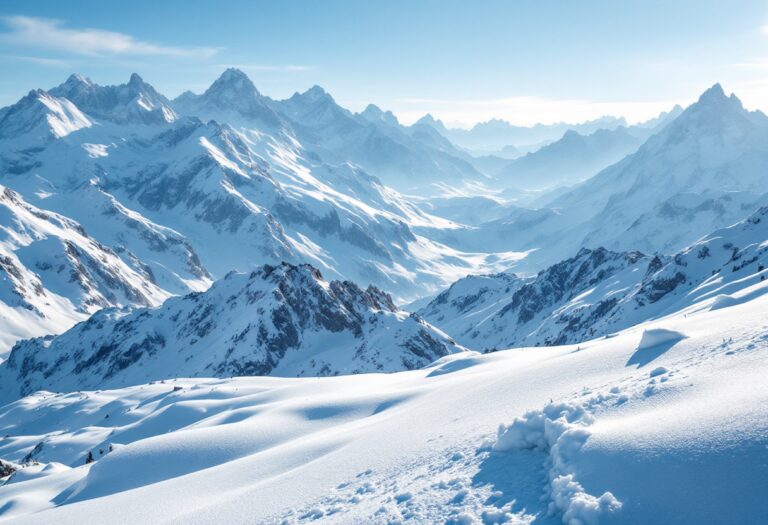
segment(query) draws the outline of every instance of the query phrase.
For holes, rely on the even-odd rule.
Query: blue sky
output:
[[[122,83],[135,71],[170,98],[187,89],[201,93],[228,65],[243,68],[263,93],[280,99],[319,83],[343,105],[358,111],[372,101],[408,122],[429,111],[449,122],[471,123],[497,116],[518,123],[584,120],[604,114],[625,115],[631,120],[645,119],[676,102],[688,103],[715,81],[739,95],[748,107],[768,109],[768,3],[753,1],[728,2],[703,0],[691,1],[481,1],[421,0],[401,1],[178,1],[3,1],[0,10],[0,105],[10,104],[34,87],[51,88],[76,71],[101,84]]]

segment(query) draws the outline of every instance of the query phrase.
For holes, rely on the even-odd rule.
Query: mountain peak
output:
[[[136,73],[132,73],[129,79],[128,85],[134,87],[139,87],[144,85],[145,83],[141,77]]]
[[[703,92],[699,98],[699,102],[708,102],[712,101],[723,100],[727,98],[727,97],[720,83],[715,83],[715,84]]]
[[[332,100],[332,98],[328,92],[325,89],[318,85],[314,85],[309,89],[300,95],[302,98],[310,102],[315,102],[326,99]]]
[[[385,111],[374,104],[369,104],[361,114],[366,119],[371,122],[383,122],[389,125],[398,125],[399,122],[394,114],[390,111]]]
[[[741,101],[733,94],[727,96],[721,85],[717,83],[702,93],[697,102],[698,105],[715,106],[731,106],[735,108],[741,109],[742,107]]]
[[[93,85],[92,81],[88,78],[78,73],[74,73],[69,76],[65,82],[65,84],[70,85]]]
[[[208,95],[215,93],[227,99],[231,99],[237,97],[259,95],[258,90],[250,79],[242,70],[235,68],[227,68],[219,77],[208,89],[205,94]]]

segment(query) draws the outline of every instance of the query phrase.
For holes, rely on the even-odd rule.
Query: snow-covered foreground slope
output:
[[[318,270],[308,265],[296,266],[284,263],[278,266],[265,266],[248,274],[231,273],[204,292],[171,299],[158,308],[131,310],[103,310],[63,334],[21,341],[14,346],[6,363],[0,365],[0,400],[6,401],[38,390],[71,391],[93,388],[112,388],[177,377],[213,377],[271,375],[292,377],[349,374],[374,371],[389,372],[420,368],[440,357],[464,350],[444,334],[414,315],[397,309],[389,295],[372,286],[364,291],[352,282],[325,281]]]
[[[120,389],[66,394],[38,393],[0,408],[0,458],[20,469],[0,486],[0,517],[15,523],[389,523],[407,521],[418,523],[660,523],[691,524],[758,523],[768,512],[768,381],[767,296],[759,296],[717,309],[702,305],[610,337],[574,346],[517,349],[480,356],[472,353],[445,357],[426,369],[399,373],[300,379],[272,378],[184,379]],[[738,296],[743,299],[766,284],[758,283]],[[89,452],[96,461],[85,465]]]

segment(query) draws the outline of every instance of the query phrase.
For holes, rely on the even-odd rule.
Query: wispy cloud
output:
[[[8,60],[30,63],[47,67],[53,67],[65,69],[69,69],[83,62],[82,60],[74,59],[65,59],[35,56],[15,55],[0,55],[1,58]]]
[[[221,48],[205,47],[185,47],[167,46],[139,40],[132,36],[121,33],[97,29],[86,28],[78,29],[64,27],[63,22],[59,20],[22,16],[10,16],[3,19],[4,23],[10,30],[0,34],[3,41],[20,46],[54,50],[59,52],[63,51],[75,54],[95,56],[104,55],[164,56],[171,57],[209,58],[218,52]]]
[[[294,65],[290,64],[284,65],[244,64],[218,64],[213,67],[220,69],[224,69],[232,67],[245,71],[260,72],[276,72],[297,73],[309,71],[316,69],[315,66],[301,65]]]

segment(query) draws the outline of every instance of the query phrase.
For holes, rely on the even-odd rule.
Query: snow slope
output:
[[[90,237],[81,225],[60,215],[32,206],[10,189],[0,186],[0,357],[4,356],[16,340],[65,330],[102,307],[135,305],[144,306],[159,304],[170,295],[156,284],[151,272],[132,269],[112,250]]]
[[[267,265],[249,274],[231,273],[206,291],[168,300],[159,309],[103,310],[63,334],[22,341],[15,345],[7,361],[0,366],[0,399],[9,399],[41,390],[63,391],[126,386],[154,380],[182,377],[247,375],[314,376],[349,374],[376,371],[388,372],[423,367],[438,358],[464,349],[416,316],[397,309],[390,296],[373,287],[363,290],[351,282],[325,281],[317,270],[308,265],[295,266],[284,263],[276,267]]]
[[[768,511],[764,490],[768,480],[768,342],[765,337],[768,296],[752,293],[751,299],[718,310],[692,309],[600,339],[571,346],[517,349],[484,355],[468,353],[445,357],[425,369],[398,373],[316,378],[181,379],[120,389],[60,394],[40,392],[0,408],[0,457],[23,467],[0,486],[0,518],[16,523],[388,523],[408,521],[415,523],[687,524],[757,523]],[[686,335],[682,340],[647,347],[639,345],[647,332],[664,329]],[[766,288],[759,281],[738,296]],[[96,461],[85,465],[89,451]]]

